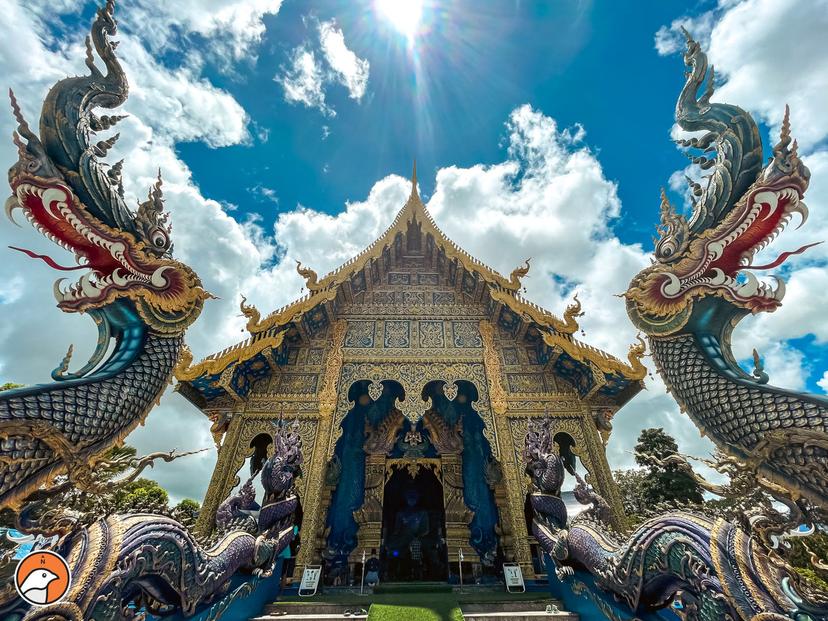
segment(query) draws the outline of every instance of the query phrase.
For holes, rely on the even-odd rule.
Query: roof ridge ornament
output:
[[[411,179],[411,190],[409,200],[414,199],[421,202],[417,187],[417,170],[416,157],[413,161],[413,167]]]
[[[247,318],[246,330],[252,334],[255,327],[261,320],[261,314],[254,304],[247,304],[247,299],[245,295],[241,293],[240,310],[242,315]]]
[[[295,260],[297,273],[305,279],[305,284],[309,292],[314,293],[322,288],[319,286],[318,279],[318,274],[312,269],[304,266],[299,260]]]
[[[517,292],[521,286],[521,279],[526,277],[530,269],[531,256],[525,260],[524,265],[515,268],[510,274],[509,282],[510,290]]]

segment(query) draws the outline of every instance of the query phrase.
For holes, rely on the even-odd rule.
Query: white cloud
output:
[[[365,93],[369,75],[369,62],[365,59],[361,59],[351,50],[346,47],[343,31],[337,27],[333,20],[319,23],[319,30],[320,44],[324,57],[342,85],[346,86],[352,99],[361,100]]]
[[[162,137],[174,142],[193,141],[202,141],[213,147],[220,147],[249,141],[248,115],[230,94],[217,88],[188,68],[169,69],[161,65],[147,51],[139,41],[131,37],[122,37],[118,52],[130,82],[130,96],[125,107],[126,111],[138,115],[148,125],[154,128]]]
[[[715,11],[708,11],[698,16],[690,17],[683,17],[673,20],[669,26],[661,26],[655,35],[655,47],[659,55],[668,55],[684,50],[685,44],[685,36],[681,30],[683,28],[696,40],[702,44],[705,49],[709,46],[709,41],[715,18]]]
[[[283,86],[285,100],[290,103],[301,103],[308,107],[318,109],[327,116],[335,116],[335,111],[326,104],[324,86],[326,77],[321,65],[317,60],[315,53],[305,45],[301,45],[292,51],[289,65],[282,68],[282,74],[275,76],[274,80]]]
[[[246,59],[255,59],[256,49],[265,32],[264,16],[277,14],[283,0],[177,0],[173,2],[158,2],[154,0],[139,0],[123,4],[122,22],[130,25],[130,31],[147,43],[154,52],[161,52],[171,48],[193,52],[187,35],[197,34],[210,40],[210,45],[206,47],[206,52],[213,55],[227,67],[231,62]],[[183,40],[178,39],[179,35],[183,35]]]
[[[289,65],[283,66],[274,79],[283,86],[285,100],[290,103],[300,103],[310,108],[316,108],[329,117],[335,116],[335,110],[326,102],[326,91],[329,85],[338,83],[347,88],[350,98],[360,102],[365,94],[368,82],[370,66],[368,60],[359,58],[354,52],[347,47],[343,31],[332,21],[317,23],[319,40],[318,51],[310,41],[306,41],[291,51]],[[323,140],[327,138],[329,131],[325,125],[323,131]],[[316,22],[312,17],[309,21]]]
[[[828,393],[828,371],[826,371],[823,375],[822,377],[817,383],[822,390],[827,393]]]

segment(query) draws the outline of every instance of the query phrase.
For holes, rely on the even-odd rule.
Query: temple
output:
[[[411,619],[413,610],[469,619],[511,618],[707,620],[828,621],[822,552],[828,515],[828,401],[824,395],[773,386],[756,349],[752,374],[742,369],[732,348],[733,328],[745,317],[780,308],[786,289],[780,276],[774,288],[753,276],[809,249],[810,243],[763,266],[752,261],[798,214],[804,224],[810,172],[798,154],[787,106],[772,157],[765,159],[760,128],[739,106],[713,101],[715,74],[699,44],[686,32],[685,79],[674,117],[683,132],[705,132],[680,142],[707,179],[704,186],[691,180],[693,216],[677,212],[663,193],[652,261],[633,278],[623,296],[630,322],[646,336],[655,369],[681,410],[717,447],[712,459],[698,460],[722,476],[711,482],[695,472],[689,456],[659,450],[639,455],[660,468],[679,470],[720,501],[667,510],[655,500],[626,520],[604,453],[615,413],[642,388],[644,343],[640,336],[623,362],[578,340],[578,297],[559,318],[520,296],[530,260],[505,277],[465,253],[437,228],[417,193],[416,167],[409,197],[388,230],[364,251],[324,278],[299,263],[308,295],[265,317],[242,299],[248,338],[195,364],[183,338],[210,297],[194,269],[175,259],[160,174],[135,212],[126,205],[122,164],[103,161],[120,134],[96,138],[125,117],[104,112],[122,106],[130,90],[116,51],[115,1],[109,0],[96,13],[86,45],[87,74],[57,81],[44,98],[39,125],[30,125],[11,91],[18,159],[9,170],[8,216],[18,212],[44,237],[72,253],[83,274],[65,289],[66,266],[22,248],[63,275],[52,288],[60,311],[88,315],[98,327],[97,344],[87,364],[70,371],[72,347],[47,383],[0,390],[0,523],[15,525],[18,556],[0,548],[0,619],[18,621],[186,621],[351,618]],[[117,509],[116,499],[156,460],[172,461],[187,454],[160,452],[139,456],[117,449],[157,403],[175,375],[179,391],[209,417],[219,459],[193,533],[187,511]],[[292,566],[303,571],[304,590],[285,581]],[[319,576],[328,584],[351,586],[317,593]],[[359,582],[366,568],[368,591]]]
[[[572,472],[578,459],[594,487],[609,501],[615,522],[623,520],[621,505],[604,453],[613,415],[643,387],[642,345],[633,345],[626,362],[575,339],[581,308],[577,298],[560,318],[521,297],[521,280],[529,270],[529,261],[505,277],[464,252],[438,229],[418,194],[415,165],[410,196],[386,232],[361,253],[323,278],[300,264],[296,267],[306,281],[307,295],[266,317],[242,301],[249,336],[243,341],[196,363],[187,355],[177,369],[178,390],[210,419],[219,456],[197,525],[204,534],[214,528],[216,508],[267,459],[278,419],[297,419],[305,458],[297,488],[301,504],[299,565],[325,562],[327,577],[352,569],[365,551],[378,550],[386,578],[446,580],[456,571],[462,550],[467,575],[499,572],[499,561],[519,561],[527,578],[545,573],[536,541],[530,534],[531,514],[522,451],[530,420],[547,416],[555,423],[555,441]]]

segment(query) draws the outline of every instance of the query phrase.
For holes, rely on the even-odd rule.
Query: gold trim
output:
[[[338,395],[337,387],[344,359],[343,351],[344,341],[348,325],[346,321],[340,320],[334,323],[331,339],[331,348],[326,363],[322,389],[319,395],[319,415],[326,418],[332,416],[336,408]]]
[[[291,321],[297,313],[304,312],[322,301],[334,299],[337,287],[368,264],[381,256],[384,249],[392,244],[397,233],[405,233],[407,224],[412,221],[421,222],[423,234],[431,233],[435,240],[435,245],[443,249],[448,260],[457,259],[467,271],[479,273],[485,282],[491,285],[492,296],[498,295],[498,300],[507,305],[516,313],[529,315],[540,324],[567,333],[575,332],[579,326],[568,315],[564,321],[538,306],[519,297],[517,293],[521,286],[521,278],[529,268],[515,269],[508,279],[471,255],[446,236],[438,227],[416,192],[416,176],[413,180],[411,195],[390,226],[381,236],[360,253],[319,280],[305,281],[311,294],[273,313],[257,323],[248,322],[250,333],[257,333]]]
[[[222,372],[232,365],[243,362],[268,349],[274,349],[280,347],[284,340],[285,334],[284,330],[277,334],[261,338],[250,338],[236,345],[209,356],[196,364],[192,364],[193,356],[188,347],[183,348],[180,359],[174,370],[174,376],[179,382],[191,381],[203,375],[214,375]]]
[[[275,328],[280,327],[299,318],[306,312],[312,309],[318,305],[332,300],[336,297],[337,289],[329,289],[331,290],[320,291],[309,294],[293,302],[270,314],[263,319],[260,319],[255,322],[248,321],[247,328],[250,333],[254,335]]]
[[[497,415],[503,415],[507,410],[508,405],[507,400],[507,395],[503,387],[500,359],[494,343],[494,329],[491,323],[486,320],[479,321],[479,330],[483,346],[483,355],[486,375],[489,386],[490,397],[490,401],[493,412]]]
[[[576,295],[573,303],[566,308],[563,320],[536,304],[525,299],[517,293],[502,290],[496,287],[490,287],[490,295],[494,300],[507,306],[514,312],[524,318],[528,318],[541,326],[553,329],[557,332],[565,334],[574,334],[580,327],[576,318],[583,315],[580,302]]]
[[[648,373],[647,369],[641,362],[646,350],[646,344],[639,334],[638,338],[639,343],[631,344],[628,354],[629,365],[598,349],[566,336],[549,332],[542,332],[543,340],[548,346],[560,348],[574,359],[584,363],[591,362],[606,374],[617,373],[630,380],[642,380]]]

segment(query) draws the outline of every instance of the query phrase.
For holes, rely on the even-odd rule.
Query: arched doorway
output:
[[[447,550],[445,542],[445,516],[442,483],[430,468],[420,468],[413,477],[409,469],[397,469],[389,478],[384,489],[382,543],[381,557],[384,579],[391,581],[442,581],[448,578]]]

